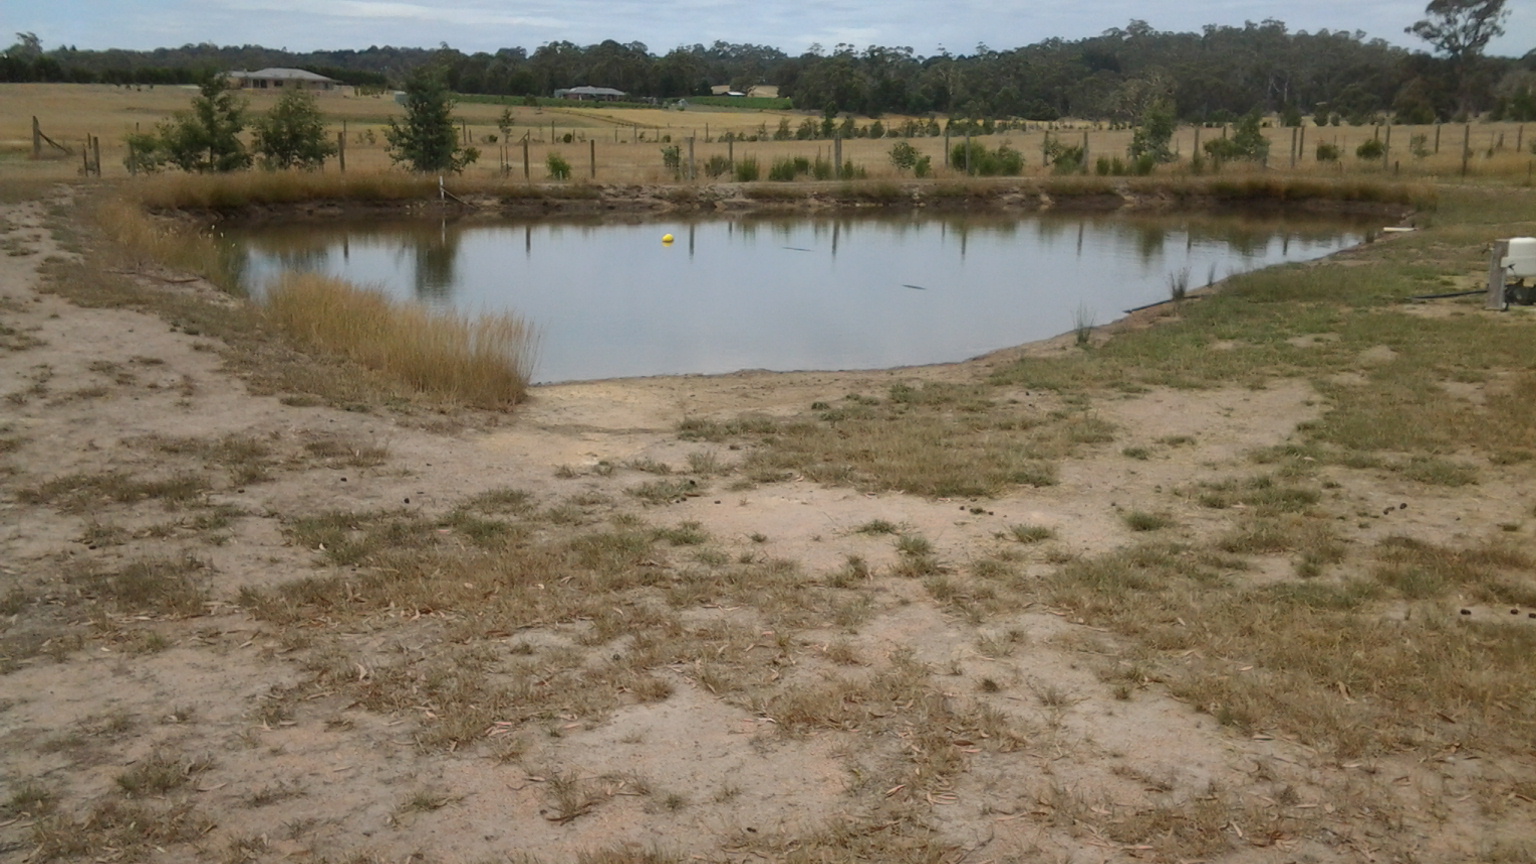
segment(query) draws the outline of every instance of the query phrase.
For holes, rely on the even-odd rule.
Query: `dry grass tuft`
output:
[[[364,366],[402,380],[418,390],[471,406],[492,409],[507,409],[526,398],[537,338],[529,325],[513,315],[480,316],[472,320],[459,315],[393,301],[382,294],[338,280],[312,274],[292,274],[282,280],[265,298],[266,315],[282,330],[308,346],[336,353]]]

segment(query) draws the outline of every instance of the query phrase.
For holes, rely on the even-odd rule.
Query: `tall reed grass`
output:
[[[529,324],[510,313],[472,318],[395,301],[381,293],[340,280],[314,274],[289,273],[264,295],[264,313],[277,327],[304,345],[341,355],[438,398],[486,409],[507,409],[526,398],[538,338]]]
[[[238,251],[233,242],[224,239],[213,229],[199,229],[186,220],[161,218],[150,215],[133,199],[121,196],[109,196],[100,202],[95,211],[96,223],[136,267],[169,267],[194,273],[205,278],[223,290],[232,294],[241,294],[235,263]]]
[[[437,198],[438,177],[394,172],[355,172],[346,174],[292,171],[247,171],[220,175],[169,173],[152,177],[124,188],[125,193],[143,207],[155,210],[184,209],[229,209],[247,206],[334,200],[365,202]]]

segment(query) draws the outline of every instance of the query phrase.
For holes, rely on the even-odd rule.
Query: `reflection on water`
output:
[[[511,311],[528,319],[542,332],[536,379],[550,381],[658,374],[727,372],[742,369],[856,369],[953,361],[1071,330],[1078,315],[1106,324],[1128,309],[1168,298],[1170,274],[1189,273],[1190,287],[1271,264],[1315,258],[1359,241],[1364,228],[1339,221],[1090,215],[1013,217],[904,215],[874,217],[773,217],[640,223],[586,221],[310,223],[253,227],[235,233],[244,244],[246,285],[255,293],[284,269],[316,271],[379,286],[396,296],[472,313]],[[678,239],[669,246],[659,241],[668,232]]]

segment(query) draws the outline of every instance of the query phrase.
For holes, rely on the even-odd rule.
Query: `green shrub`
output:
[[[1316,147],[1316,159],[1320,162],[1337,162],[1341,154],[1340,149],[1337,145],[1324,142],[1319,142]]]
[[[572,168],[569,162],[557,153],[550,153],[546,160],[546,167],[551,178],[560,181],[568,180],[571,176]]]
[[[951,150],[951,164],[955,169],[965,171],[974,176],[1016,176],[1022,173],[1024,162],[1022,153],[1006,144],[1000,144],[996,150],[990,151],[979,142],[973,142],[956,144]]]
[[[1064,144],[1058,138],[1048,139],[1044,147],[1044,157],[1046,162],[1052,166],[1053,174],[1070,174],[1077,173],[1084,168],[1085,153],[1083,147]]]
[[[780,182],[790,182],[795,180],[800,173],[795,159],[781,157],[775,159],[771,165],[768,174],[768,180]]]
[[[1203,147],[1207,154],[1219,161],[1243,160],[1260,161],[1266,160],[1270,144],[1261,131],[1261,118],[1256,112],[1246,115],[1240,119],[1234,128],[1232,136],[1212,140],[1205,143]]]
[[[1379,140],[1374,138],[1364,142],[1356,148],[1355,155],[1362,160],[1381,160],[1385,155],[1386,149],[1383,143]]]
[[[711,179],[716,179],[733,171],[733,167],[730,159],[723,155],[716,154],[711,156],[705,163],[705,172]]]
[[[737,162],[735,168],[735,179],[739,182],[756,182],[760,177],[760,166],[758,160],[754,157],[745,157]]]
[[[668,170],[673,176],[676,179],[681,177],[681,152],[679,147],[675,145],[661,147],[664,168]]]

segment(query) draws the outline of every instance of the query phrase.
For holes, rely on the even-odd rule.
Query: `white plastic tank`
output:
[[[1536,237],[1518,237],[1509,239],[1507,253],[1500,263],[1506,270],[1510,278],[1520,279],[1536,277]]]

